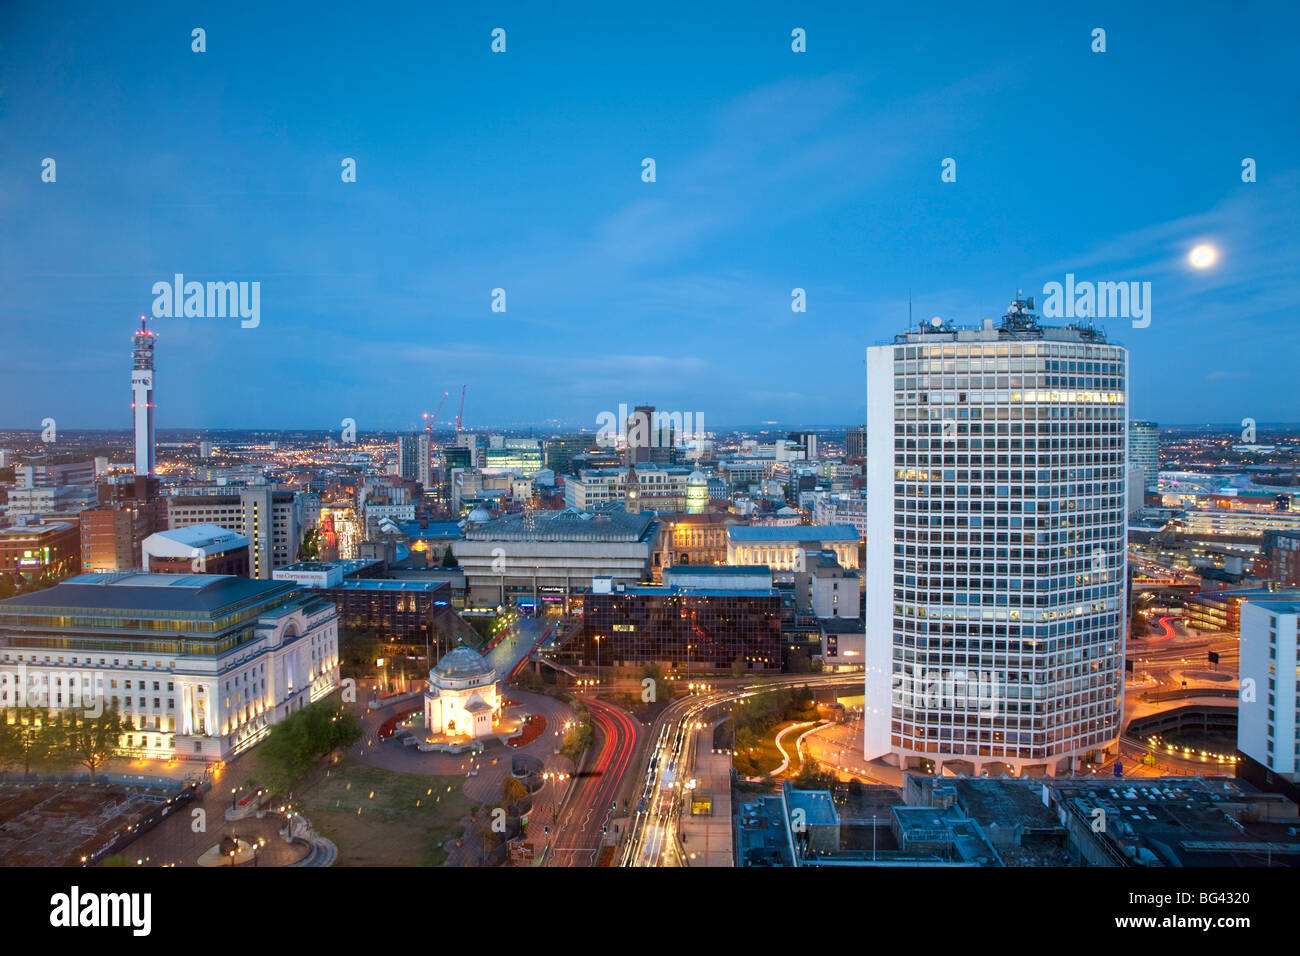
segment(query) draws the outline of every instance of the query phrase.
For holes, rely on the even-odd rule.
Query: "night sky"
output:
[[[564,420],[594,428],[597,414],[623,403],[702,413],[709,426],[774,420],[795,428],[864,421],[864,348],[905,330],[910,289],[916,321],[936,315],[960,325],[1000,316],[1017,289],[1040,297],[1045,282],[1077,280],[1151,282],[1150,327],[1115,318],[1098,323],[1131,351],[1131,415],[1167,423],[1300,421],[1295,395],[1300,289],[1300,109],[1293,47],[1300,19],[1293,4],[1100,4],[1083,13],[1054,5],[904,5],[901,15],[850,3],[806,12],[791,4],[492,4],[346,5],[336,14],[269,4],[0,4],[0,427],[128,427],[130,336],[160,280],[260,282],[260,325],[243,329],[238,318],[158,318],[158,427],[333,427],[349,416],[363,429],[416,426],[446,390],[448,422],[467,382],[466,427]],[[1200,242],[1219,250],[1217,264],[1194,271],[1186,256]],[[807,53],[791,52],[792,29],[806,30]],[[791,311],[792,289],[806,289],[807,312]],[[356,160],[357,182],[340,181],[344,157]],[[956,159],[956,182],[941,182],[941,161]],[[206,53],[192,52],[192,28],[206,30]],[[506,29],[506,53],[490,51],[495,27]],[[506,312],[492,312],[492,289],[506,289]],[[1095,27],[1106,29],[1106,53],[1091,52]],[[643,158],[655,159],[657,182],[642,182]],[[1257,162],[1256,183],[1241,181],[1245,157]],[[44,158],[55,159],[56,182],[41,181]]]

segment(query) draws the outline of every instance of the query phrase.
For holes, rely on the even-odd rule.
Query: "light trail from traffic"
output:
[[[859,690],[862,678],[860,674],[842,675],[805,675],[693,694],[670,704],[656,721],[654,742],[649,751],[641,789],[619,861],[620,866],[684,865],[677,827],[682,812],[683,797],[691,787],[686,772],[692,767],[697,735],[708,711],[761,694],[791,687],[823,687],[843,685]]]

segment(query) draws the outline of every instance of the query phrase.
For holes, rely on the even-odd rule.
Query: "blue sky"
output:
[[[657,4],[617,11],[606,5],[493,4],[470,10],[345,6],[335,15],[268,3],[45,6],[13,1],[0,8],[0,426],[127,427],[131,330],[161,279],[261,282],[261,325],[244,330],[237,319],[159,318],[157,397],[159,427],[333,427],[349,416],[363,429],[415,426],[446,390],[448,421],[465,382],[467,427],[561,419],[587,424],[623,403],[702,413],[710,425],[776,420],[793,428],[864,420],[864,348],[904,330],[910,288],[917,319],[938,315],[961,325],[1000,315],[1018,287],[1033,295],[1071,271],[1081,280],[1152,282],[1152,324],[1102,323],[1131,353],[1131,414],[1167,423],[1294,420],[1300,286],[1300,107],[1292,46],[1300,16],[1286,4],[1097,4],[1086,12],[980,3],[963,12],[911,5],[903,14],[844,6]],[[1184,257],[1197,242],[1213,242],[1222,256],[1212,270],[1191,271]],[[492,28],[506,29],[507,53],[490,52]],[[356,158],[357,183],[340,181],[342,158]],[[792,28],[807,30],[807,53],[790,51]],[[1257,160],[1258,182],[1241,182],[1242,158]],[[191,52],[191,28],[205,28],[207,53]],[[939,181],[944,157],[957,160],[957,182]],[[1090,51],[1092,28],[1106,28],[1106,53]],[[656,159],[657,182],[641,182],[642,158]],[[807,313],[790,311],[794,287],[806,289]],[[43,158],[56,159],[57,182],[41,182]],[[507,312],[490,311],[496,287],[506,289]]]

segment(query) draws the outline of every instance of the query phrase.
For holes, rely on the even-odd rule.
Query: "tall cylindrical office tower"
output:
[[[1016,299],[1000,324],[960,330],[936,319],[867,352],[866,757],[893,754],[904,768],[1060,772],[1077,760],[1116,746],[1123,707],[1126,572],[1125,480],[1127,407],[1127,352],[1090,325],[1040,327],[1030,299]]]

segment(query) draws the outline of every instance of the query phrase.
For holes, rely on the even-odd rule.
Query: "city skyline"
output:
[[[153,310],[158,282],[259,283],[260,315],[252,328],[235,318],[157,318],[159,427],[335,427],[344,416],[375,429],[417,429],[443,393],[468,383],[466,423],[527,424],[537,412],[579,423],[623,402],[697,411],[719,424],[758,418],[796,427],[864,420],[860,382],[866,348],[934,315],[961,326],[998,316],[1018,290],[1035,297],[1072,276],[1083,282],[1151,283],[1146,317],[1097,319],[1132,356],[1130,416],[1164,422],[1294,420],[1284,359],[1297,342],[1288,309],[1297,292],[1295,128],[1276,122],[1295,86],[1280,49],[1286,32],[1254,18],[1212,19],[1217,43],[1202,43],[1210,12],[1118,11],[1066,23],[1046,14],[957,14],[935,23],[857,13],[803,15],[761,6],[742,24],[696,10],[688,27],[669,19],[609,16],[599,40],[573,41],[579,20],[531,11],[410,15],[403,41],[374,24],[301,23],[275,11],[214,12],[203,25],[176,14],[124,26],[94,12],[54,29],[11,7],[0,18],[16,52],[0,69],[9,102],[0,171],[6,182],[1,281],[14,318],[0,396],[7,426],[130,427],[130,401],[118,375],[132,324]],[[317,65],[347,43],[367,51],[332,73]],[[1187,262],[1201,243],[1220,254],[1207,269]],[[506,53],[490,52],[495,26],[508,30]],[[807,53],[791,51],[794,27],[807,31]],[[1093,52],[1095,26],[1107,29],[1107,51]],[[191,51],[193,27],[205,28],[205,52]],[[506,290],[506,312],[491,311],[496,288]],[[655,182],[642,181],[644,158],[655,159]],[[794,290],[803,289],[807,312],[791,311]],[[44,159],[56,160],[55,181],[42,181]],[[1184,77],[1191,68],[1208,82],[1191,90]],[[356,182],[342,181],[345,160],[355,160]],[[1243,159],[1254,161],[1256,181],[1243,181]],[[1209,123],[1217,135],[1187,136]]]
[[[906,925],[1011,928],[1251,930],[1279,914],[1276,869],[1300,866],[1300,342],[1300,73],[1294,66],[1300,6],[1173,1],[1052,5],[539,5],[164,3],[64,6],[14,1],[0,11],[0,739],[0,866],[13,873],[23,928],[187,942],[201,924],[193,887],[243,887],[257,928],[257,881],[279,868],[271,936],[308,944],[323,891],[351,902],[329,916],[384,940],[372,911],[396,900],[375,873],[523,871],[559,869],[615,887],[618,870],[661,869],[668,887],[715,869],[763,890],[830,873]],[[433,939],[443,947],[476,924],[474,894],[440,908]],[[753,929],[715,917],[733,948]]]

